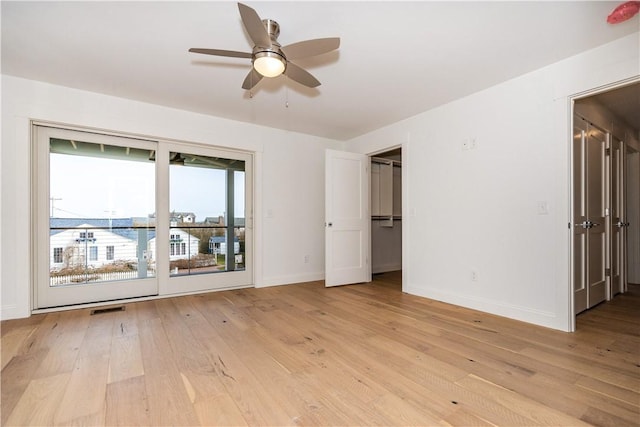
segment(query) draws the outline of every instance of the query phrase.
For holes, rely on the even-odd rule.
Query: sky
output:
[[[50,157],[50,195],[51,199],[50,212],[55,217],[78,218],[114,218],[145,217],[155,212],[155,163],[58,154],[52,153]],[[185,212],[193,212],[196,216],[196,221],[202,221],[207,217],[216,217],[225,213],[225,170],[177,166],[171,165],[170,170],[170,211]],[[235,192],[236,206],[235,217],[244,217],[244,207],[243,186],[237,183]],[[243,184],[243,179],[236,179]]]

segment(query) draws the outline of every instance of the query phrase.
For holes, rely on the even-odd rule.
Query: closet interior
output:
[[[386,152],[377,154],[371,157],[371,243],[372,273],[376,274],[393,271],[402,270],[402,175],[401,148]]]

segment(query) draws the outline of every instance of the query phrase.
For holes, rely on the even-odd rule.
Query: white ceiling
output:
[[[578,1],[496,2],[324,2],[277,2],[257,1],[247,2],[261,17],[277,20],[281,26],[280,42],[284,45],[307,39],[337,36],[341,38],[340,50],[315,58],[295,61],[323,82],[318,89],[308,89],[283,77],[263,80],[254,90],[252,99],[240,86],[251,65],[248,59],[215,57],[188,53],[190,47],[214,48],[250,52],[251,47],[234,2],[97,2],[1,2],[2,73],[231,119],[342,140],[347,140],[637,31],[638,17],[617,25],[606,24],[606,17],[619,2]]]

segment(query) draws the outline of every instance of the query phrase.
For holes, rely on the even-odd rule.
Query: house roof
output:
[[[209,238],[209,242],[212,243],[226,243],[226,237],[224,236],[213,236]],[[234,243],[237,242],[239,242],[239,240],[237,236],[235,236],[234,239]]]
[[[134,218],[50,218],[50,235],[52,236],[70,229],[77,228],[87,224],[93,227],[102,228],[112,233],[131,240],[137,240],[138,233],[134,227]],[[149,240],[155,237],[155,229],[149,229],[147,237]]]
[[[251,45],[241,22],[235,1],[187,2],[61,2],[55,1],[35,2],[3,1],[1,19],[2,73],[14,76],[255,124],[345,141],[404,119],[628,35],[638,33],[640,16],[612,26],[605,19],[619,2],[602,1],[477,1],[378,1],[368,2],[348,1],[248,2],[261,18],[275,19],[280,25],[282,45],[315,38],[341,37],[340,50],[296,61],[320,80],[322,85],[312,90],[282,77],[262,80],[250,95],[240,87],[250,68],[250,59],[191,54],[189,48],[211,48],[251,52]]]
[[[191,212],[171,212],[171,216],[174,217],[182,217],[191,216],[195,218],[195,213]]]

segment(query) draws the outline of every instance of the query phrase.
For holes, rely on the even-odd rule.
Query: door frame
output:
[[[574,293],[574,272],[573,268],[576,252],[574,247],[573,228],[574,209],[573,205],[575,184],[574,179],[574,163],[573,136],[575,105],[576,101],[633,84],[640,83],[640,76],[635,76],[624,80],[613,82],[578,93],[568,96],[568,115],[567,138],[569,157],[568,174],[569,188],[568,197],[569,208],[568,223],[568,267],[567,269],[569,273],[567,291],[568,289],[569,313],[569,332],[575,332],[576,328],[576,319]]]

